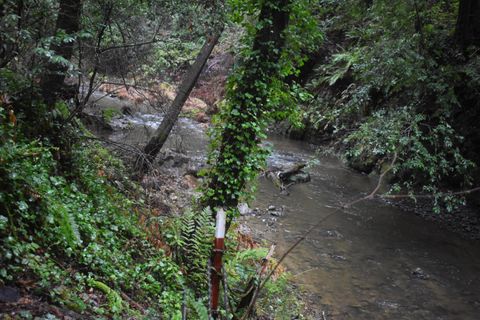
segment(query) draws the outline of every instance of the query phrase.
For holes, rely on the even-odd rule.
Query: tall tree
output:
[[[55,62],[52,61],[48,63],[45,74],[40,83],[42,95],[47,105],[53,105],[58,97],[62,89],[68,68],[68,64],[63,63],[71,59],[73,53],[74,41],[61,41],[52,45],[51,50],[55,52],[55,54],[61,57],[64,62]],[[67,35],[72,35],[79,31],[80,25],[80,20],[82,5],[82,0],[61,0],[60,2],[58,14],[56,22],[56,33],[63,32]]]
[[[261,166],[261,160],[257,158],[262,149],[259,145],[267,123],[269,102],[272,85],[279,77],[279,62],[285,40],[283,31],[287,28],[289,18],[290,0],[283,0],[277,1],[267,0],[262,3],[252,47],[246,54],[242,64],[231,78],[227,93],[227,105],[224,117],[222,130],[219,137],[218,149],[208,176],[206,188],[202,200],[202,205],[212,207],[223,207],[231,210],[237,206],[243,190]]]
[[[216,31],[212,36],[208,37],[205,43],[199,53],[195,61],[189,69],[180,86],[177,94],[172,104],[166,113],[164,118],[154,135],[147,144],[144,149],[144,156],[138,159],[139,168],[145,173],[148,169],[148,164],[153,162],[158,153],[162,148],[179,116],[182,108],[189,96],[199,77],[201,72],[207,61],[213,49],[217,43],[221,35],[221,31]]]
[[[480,46],[480,0],[460,0],[459,9],[456,28],[455,35],[458,42],[462,48],[466,48],[471,45]]]

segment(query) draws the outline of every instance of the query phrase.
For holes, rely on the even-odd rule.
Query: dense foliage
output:
[[[150,301],[153,313],[163,309],[164,315],[179,309],[178,302],[182,294],[181,277],[178,267],[164,253],[147,242],[144,232],[138,226],[138,216],[134,215],[137,204],[119,192],[112,183],[113,177],[128,184],[122,164],[109,155],[108,151],[98,146],[80,143],[72,148],[74,162],[68,175],[60,175],[56,170],[58,164],[54,159],[54,149],[41,142],[25,139],[16,127],[6,122],[3,116],[0,134],[2,145],[0,149],[0,180],[2,192],[0,202],[2,212],[0,231],[1,239],[0,280],[3,284],[21,280],[33,282],[28,290],[47,296],[48,300],[81,313],[104,315],[139,314],[134,308],[121,298],[121,292],[134,296],[137,301]],[[104,292],[108,300],[98,305],[95,295],[84,295],[87,286]]]
[[[394,168],[393,191],[430,194],[437,205],[443,197],[449,210],[464,199],[444,195],[450,190],[464,190],[472,187],[474,178],[478,176],[476,167],[479,162],[478,136],[478,90],[480,75],[478,48],[470,47],[464,50],[457,43],[454,35],[458,20],[458,1],[449,2],[387,1],[323,1],[322,11],[319,16],[328,39],[320,52],[323,58],[313,57],[316,71],[307,75],[310,79],[308,86],[316,98],[306,106],[307,115],[306,122],[313,134],[322,137],[331,136],[344,153],[347,160],[351,165],[367,173],[391,162],[395,153],[399,156]]]

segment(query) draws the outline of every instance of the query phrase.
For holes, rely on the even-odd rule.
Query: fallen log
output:
[[[278,177],[282,182],[286,182],[293,176],[300,173],[303,173],[302,169],[306,167],[306,163],[298,163],[300,164],[296,164],[290,167],[278,172]]]
[[[310,177],[309,173],[302,170],[306,167],[306,163],[299,163],[283,169],[276,168],[265,171],[265,176],[278,188],[282,191],[284,191],[289,187],[294,184],[301,183],[305,183],[310,181]]]

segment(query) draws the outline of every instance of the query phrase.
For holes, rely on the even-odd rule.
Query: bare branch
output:
[[[393,195],[387,194],[377,195],[375,196],[379,198],[390,199],[411,198],[429,199],[439,197],[457,196],[470,194],[473,193],[478,192],[480,191],[480,187],[475,187],[475,188],[454,192],[442,192],[438,194],[391,194]]]
[[[389,171],[393,168],[395,163],[397,159],[397,154],[395,151],[392,161],[387,169],[380,175],[376,186],[372,191],[371,193],[364,197],[356,200],[347,204],[343,206],[343,208],[347,208],[359,202],[369,199],[373,199],[382,185],[383,183],[384,178]]]
[[[114,46],[108,47],[100,50],[99,53],[102,54],[108,51],[114,50],[117,49],[124,49],[132,47],[137,47],[152,44],[161,41],[160,39],[154,39],[149,41],[138,43],[125,44]]]

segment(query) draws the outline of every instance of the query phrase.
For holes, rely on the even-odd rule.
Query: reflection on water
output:
[[[328,319],[480,319],[480,249],[478,241],[466,240],[412,214],[378,201],[367,201],[335,214],[309,235],[308,239],[295,249],[285,263],[295,276],[295,280],[316,295],[319,309],[327,311]],[[252,216],[249,220],[254,228],[267,239],[278,242],[277,254],[283,252],[308,227],[340,206],[369,192],[376,185],[376,179],[349,171],[336,159],[321,156],[319,163],[311,169],[311,183],[295,185],[289,189],[290,195],[283,195],[268,181],[261,178],[257,198],[253,205],[264,209],[270,205],[286,207],[286,215],[279,218],[274,226],[276,232],[267,229],[261,219]],[[188,119],[181,119],[167,142],[168,148],[182,148],[190,156],[205,156],[207,139],[200,125]],[[138,115],[119,119],[118,126],[126,124],[125,129],[111,134],[113,140],[143,145],[158,124],[162,117],[153,115]],[[281,166],[312,158],[313,153],[308,145],[286,139],[271,138],[275,153],[269,158],[270,165]]]

